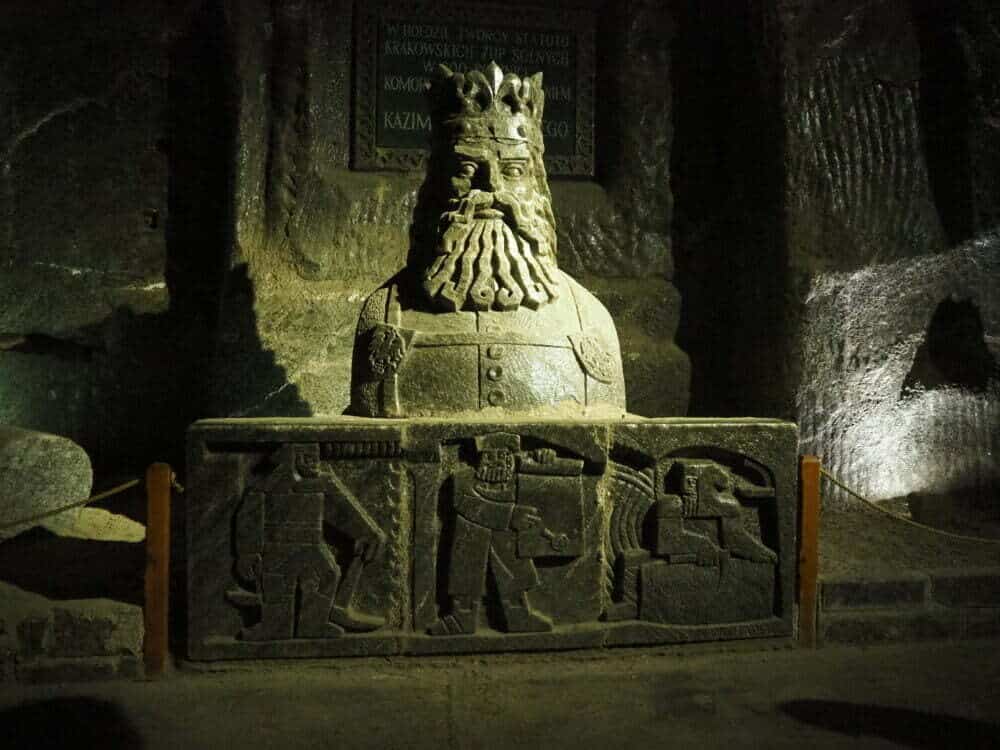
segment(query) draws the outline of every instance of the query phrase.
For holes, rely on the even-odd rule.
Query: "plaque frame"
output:
[[[352,169],[363,171],[416,171],[426,168],[429,149],[380,146],[377,141],[377,115],[379,70],[378,39],[380,22],[385,19],[418,22],[423,19],[439,19],[454,23],[524,30],[566,30],[575,40],[575,90],[576,96],[575,147],[573,155],[545,155],[546,170],[550,176],[594,177],[596,30],[596,12],[585,8],[552,9],[533,6],[513,6],[490,4],[458,4],[444,0],[407,0],[401,3],[390,0],[367,0],[358,4],[355,22],[354,111],[352,141]],[[537,71],[513,71],[522,74],[531,74]]]

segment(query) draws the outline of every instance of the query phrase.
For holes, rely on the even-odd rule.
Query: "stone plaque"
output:
[[[784,636],[792,634],[797,478],[795,425],[767,420],[655,420],[632,417],[612,420],[396,420],[341,417],[336,419],[234,419],[197,422],[189,432],[189,487],[187,507],[189,654],[193,659],[215,659],[525,651]]]
[[[595,16],[586,9],[554,10],[541,8],[435,2],[390,2],[372,0],[359,6],[355,90],[354,167],[361,169],[422,169],[429,149],[431,119],[424,85],[440,63],[459,73],[495,62],[503,69],[524,76],[543,72],[545,96],[544,136],[546,169],[551,175],[593,175]]]

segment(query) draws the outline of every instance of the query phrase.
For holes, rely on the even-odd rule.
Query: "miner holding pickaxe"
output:
[[[364,566],[381,555],[387,538],[346,486],[330,469],[321,463],[318,444],[289,444],[280,448],[277,468],[246,495],[237,520],[237,576],[257,588],[255,594],[239,588],[228,592],[229,601],[241,606],[261,606],[261,622],[244,629],[241,636],[247,640],[274,640],[296,638],[331,638],[349,631],[373,631],[384,624],[384,618],[353,612],[351,602]],[[354,540],[354,554],[344,575],[323,535],[327,523]]]

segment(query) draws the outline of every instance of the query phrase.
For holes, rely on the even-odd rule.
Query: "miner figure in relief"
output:
[[[244,640],[268,640],[337,637],[348,631],[371,631],[385,624],[382,618],[355,612],[350,605],[363,566],[380,555],[385,544],[385,534],[336,475],[321,463],[318,444],[285,444],[279,451],[278,466],[257,485],[249,489],[238,512],[236,542],[236,576],[256,588],[253,593],[240,588],[228,591],[228,600],[239,606],[260,606],[261,621],[241,632]],[[344,575],[324,537],[324,523],[335,527],[352,539],[354,556]]]
[[[488,575],[493,579],[506,632],[542,632],[552,630],[553,622],[530,604],[529,591],[541,585],[534,557],[578,557],[582,552],[581,460],[557,456],[549,447],[522,452],[520,435],[500,432],[475,437],[475,465],[463,464],[453,473],[451,491],[455,523],[447,559],[447,589],[449,604],[442,616],[428,629],[431,635],[473,634],[478,627],[480,609]]]
[[[624,413],[625,393],[617,333],[608,312],[595,297],[557,267],[555,224],[543,160],[541,73],[522,79],[491,64],[485,70],[456,73],[441,65],[429,85],[433,142],[427,178],[421,190],[412,230],[408,266],[366,299],[357,328],[350,412],[357,415],[387,417],[499,414],[552,411],[568,416]]]

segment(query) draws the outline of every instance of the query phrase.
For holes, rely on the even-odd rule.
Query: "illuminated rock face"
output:
[[[564,415],[625,410],[625,392],[618,338],[609,313],[593,295],[557,268],[555,224],[544,166],[541,127],[544,99],[540,75],[522,79],[491,65],[484,71],[453,73],[442,66],[431,85],[434,138],[432,160],[414,220],[413,245],[409,267],[369,297],[360,316],[355,349],[351,411],[357,415],[385,417],[437,416],[483,412],[519,414],[555,410]]]
[[[796,429],[792,424],[766,420],[714,421],[645,419],[626,414],[621,356],[614,324],[601,303],[555,265],[555,230],[542,158],[540,76],[522,79],[491,66],[459,75],[443,68],[431,86],[435,147],[413,224],[410,264],[365,300],[358,324],[353,363],[352,416],[335,419],[214,420],[197,423],[189,435],[190,656],[203,659],[552,649],[789,635],[792,629],[796,490]]]
[[[995,457],[1000,438],[1000,355],[993,332],[1000,330],[1000,298],[995,294],[1000,273],[1000,236],[987,234],[976,240],[943,252],[849,273],[819,275],[813,282],[805,317],[802,383],[798,395],[803,453],[821,455],[829,470],[867,498],[878,501],[905,497],[913,493],[944,498],[951,497],[981,504],[983,514],[995,515],[1000,474]],[[825,509],[855,511],[858,502],[835,488],[824,495]]]

